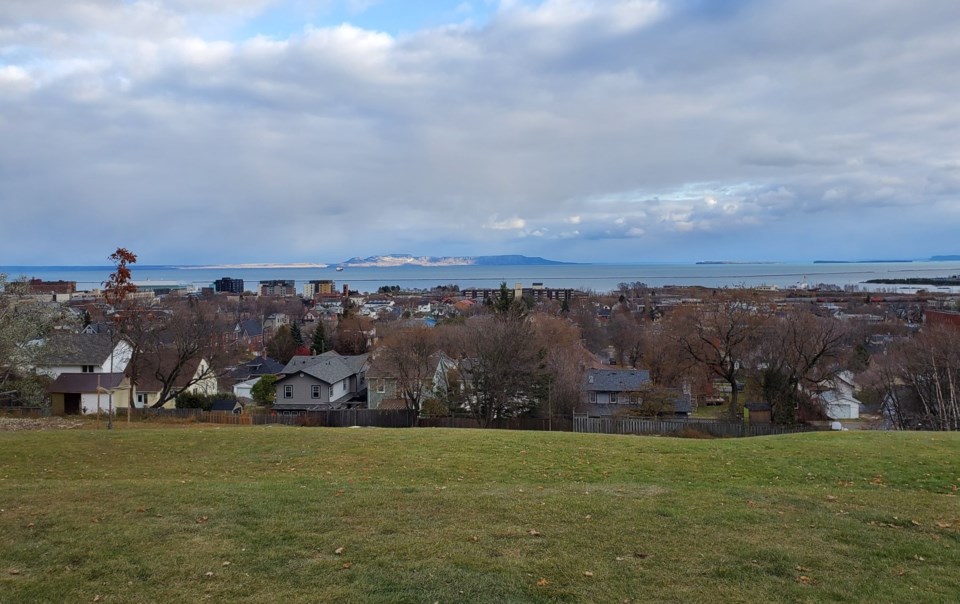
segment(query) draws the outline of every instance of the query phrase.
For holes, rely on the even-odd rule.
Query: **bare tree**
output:
[[[944,430],[960,430],[960,330],[950,326],[925,325],[923,331],[891,350],[887,363],[887,397],[890,413],[900,428]]]
[[[623,366],[636,367],[640,359],[644,346],[644,330],[641,324],[633,317],[629,311],[619,310],[613,314],[607,326],[608,339],[613,347],[619,364]]]
[[[516,416],[532,409],[544,384],[543,351],[536,344],[530,318],[508,311],[497,314],[488,314],[471,317],[463,325],[455,327],[456,358],[471,411],[486,428],[494,419]]]
[[[731,391],[728,412],[732,420],[743,420],[739,403],[739,383],[746,369],[746,363],[753,350],[756,334],[764,319],[752,302],[745,298],[732,297],[712,303],[687,308],[679,323],[681,329],[677,335],[680,347],[692,360],[705,366],[713,375],[722,379],[728,384]]]
[[[0,394],[7,398],[31,405],[41,406],[47,403],[47,395],[43,379],[27,369],[41,362],[46,352],[46,338],[55,328],[71,326],[76,323],[57,306],[40,303],[30,296],[26,279],[8,281],[5,274],[0,273]]]
[[[575,410],[581,399],[582,379],[583,371],[588,362],[589,353],[583,346],[579,328],[567,320],[538,314],[533,321],[533,326],[538,349],[543,351],[542,370],[545,374],[548,386],[545,401],[547,407],[546,411],[551,415],[568,416]]]
[[[771,406],[772,416],[774,423],[792,423],[797,420],[795,411],[801,402],[810,400],[809,394],[817,391],[824,382],[836,376],[841,368],[840,360],[847,350],[847,330],[838,320],[827,317],[819,317],[807,309],[795,308],[766,322],[757,346],[756,363],[759,384],[765,399]]]
[[[176,396],[181,391],[193,385],[219,376],[219,372],[234,359],[237,352],[227,337],[230,325],[229,319],[217,314],[215,308],[201,302],[190,300],[174,305],[163,312],[155,312],[151,330],[144,333],[140,345],[141,351],[138,361],[138,371],[144,376],[149,375],[160,384],[160,394],[153,407],[159,407]]]
[[[397,392],[401,393],[406,402],[406,408],[419,413],[425,394],[432,390],[432,378],[434,373],[436,356],[439,350],[438,341],[435,331],[421,323],[411,326],[403,326],[395,328],[385,335],[376,351],[378,361],[388,373],[395,377]]]

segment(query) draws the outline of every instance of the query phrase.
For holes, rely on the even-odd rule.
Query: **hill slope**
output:
[[[822,433],[734,440],[692,440],[550,433],[418,429],[204,428],[0,433],[0,503],[0,590],[5,601],[118,601],[361,602],[591,602],[950,601],[960,592],[960,519],[955,494],[960,476],[960,434]]]

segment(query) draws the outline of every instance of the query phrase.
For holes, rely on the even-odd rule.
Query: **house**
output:
[[[126,407],[130,386],[129,381],[123,373],[71,373],[63,372],[46,388],[51,398],[51,411],[53,415],[66,415],[91,414],[116,410],[118,406]]]
[[[112,337],[109,333],[79,333],[77,334],[59,334],[52,337],[45,344],[46,349],[43,357],[36,367],[37,372],[55,379],[65,373],[124,373],[131,358],[133,349],[129,341]]]
[[[253,359],[235,368],[229,372],[226,379],[233,383],[232,387],[235,395],[240,398],[252,399],[252,389],[261,378],[266,375],[279,375],[283,369],[284,365],[272,359],[262,356],[258,356]]]
[[[265,345],[265,339],[263,325],[259,319],[246,319],[238,322],[235,326],[233,332],[234,340],[248,350],[253,351],[258,351],[263,349]]]
[[[592,416],[607,416],[626,411],[642,409],[645,401],[652,402],[651,396],[661,396],[661,392],[656,392],[650,381],[649,371],[634,369],[588,369],[584,378],[583,388],[586,398],[584,405],[588,414]],[[669,398],[671,416],[686,417],[692,412],[692,399],[689,393],[669,390],[665,393]]]
[[[171,352],[158,357],[142,358],[138,372],[135,390],[135,408],[155,407],[163,395],[164,385],[156,374],[171,376],[176,362],[175,354]],[[175,408],[175,398],[177,394],[184,392],[209,395],[219,392],[219,385],[216,374],[206,359],[196,358],[185,362],[166,393],[171,397],[160,407],[168,409]],[[126,402],[121,406],[126,407]]]
[[[367,392],[366,371],[368,359],[368,354],[345,356],[330,351],[320,355],[306,356],[296,356],[281,370],[281,376],[276,383],[276,399],[273,408],[279,411],[305,411],[360,407],[365,405]]]
[[[820,385],[821,390],[813,394],[814,402],[818,403],[828,417],[833,420],[845,420],[858,419],[862,403],[854,395],[856,388],[854,377],[850,371],[843,371],[836,375],[833,379],[824,381]]]
[[[760,424],[770,424],[772,421],[772,408],[770,404],[765,402],[752,402],[744,405],[749,412],[749,421],[751,425]]]

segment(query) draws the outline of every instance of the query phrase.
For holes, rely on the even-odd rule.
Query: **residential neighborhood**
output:
[[[328,279],[307,281],[298,295],[295,281],[262,281],[252,293],[241,280],[226,276],[198,293],[160,289],[135,291],[123,304],[112,304],[104,291],[79,291],[74,284],[31,280],[21,290],[9,282],[4,298],[8,305],[45,310],[49,335],[22,344],[34,353],[30,363],[6,366],[4,408],[41,408],[54,415],[118,413],[126,409],[174,409],[183,405],[230,406],[231,412],[289,414],[350,409],[411,410],[422,416],[474,416],[488,421],[510,417],[649,417],[696,420],[721,419],[754,423],[893,427],[924,415],[923,397],[899,384],[896,410],[884,381],[890,355],[929,330],[955,329],[958,304],[949,294],[877,295],[808,284],[793,290],[765,289],[721,292],[698,287],[650,288],[639,282],[606,294],[517,283],[497,289],[460,289],[455,286],[406,293],[397,286],[366,294]],[[799,328],[819,338],[809,350],[790,351],[781,347]],[[795,355],[817,354],[817,362],[796,365]],[[731,328],[743,330],[743,338],[725,341]],[[795,385],[786,390],[776,385],[782,378]]]

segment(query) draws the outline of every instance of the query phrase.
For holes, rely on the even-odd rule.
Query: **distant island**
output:
[[[960,255],[939,255],[930,257],[930,261],[960,261]]]
[[[949,277],[896,278],[878,278],[865,281],[865,283],[876,284],[905,285],[921,285],[944,286],[960,286],[960,274]]]
[[[708,261],[699,261],[694,264],[699,265],[756,265],[779,264],[779,262],[769,261],[714,261],[710,260]]]
[[[813,264],[862,264],[885,263],[911,263],[915,260],[897,259],[876,259],[874,260],[854,260],[850,261],[846,260],[815,260]]]
[[[519,255],[471,256],[451,257],[417,256],[406,254],[390,254],[392,255],[372,256],[364,258],[354,257],[338,264],[337,267],[352,267],[356,268],[375,267],[389,268],[403,266],[439,267],[444,266],[493,266],[544,265],[565,265],[574,263],[555,261],[542,258]]]

